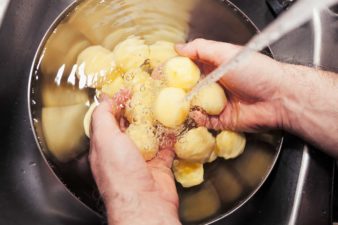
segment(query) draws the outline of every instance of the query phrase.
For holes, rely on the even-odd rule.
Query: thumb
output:
[[[177,53],[183,56],[191,58],[190,59],[217,66],[230,59],[240,50],[240,47],[232,44],[202,39],[195,39],[195,40],[186,44],[180,44],[176,45],[176,49]]]

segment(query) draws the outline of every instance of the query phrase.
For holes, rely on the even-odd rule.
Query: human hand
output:
[[[95,110],[92,117],[91,138],[91,149],[89,158],[92,171],[96,182],[105,204],[108,216],[108,224],[179,224],[178,213],[178,197],[171,168],[172,163],[174,156],[174,152],[170,149],[162,149],[154,159],[146,163],[137,148],[128,136],[121,131],[115,117],[120,114],[117,107],[113,108],[114,102],[111,100],[105,99]]]
[[[225,87],[229,102],[220,116],[208,116],[198,111],[193,111],[190,116],[199,124],[210,128],[222,130],[226,129],[251,132],[269,128],[276,128],[282,126],[282,113],[281,106],[282,97],[279,90],[283,77],[281,73],[284,71],[283,64],[276,61],[264,55],[258,53],[254,53],[242,64],[224,76],[219,82]],[[176,49],[179,54],[191,58],[201,66],[203,74],[207,74],[223,63],[228,61],[241,50],[241,47],[226,43],[211,41],[200,39],[196,40],[184,45],[177,45]]]

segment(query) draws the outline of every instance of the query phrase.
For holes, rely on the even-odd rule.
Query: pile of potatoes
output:
[[[235,158],[243,152],[246,142],[244,134],[227,131],[214,131],[215,137],[206,127],[187,127],[187,122],[189,118],[189,113],[192,108],[197,108],[209,115],[215,116],[220,114],[226,106],[227,99],[223,89],[218,83],[213,83],[201,89],[199,93],[189,102],[185,98],[187,93],[196,85],[201,78],[201,73],[198,67],[193,61],[186,57],[178,56],[174,48],[174,44],[166,41],[158,41],[151,45],[147,45],[140,37],[132,36],[121,42],[111,51],[101,46],[91,46],[83,50],[79,55],[77,61],[78,66],[77,75],[79,79],[85,80],[88,86],[96,89],[97,93],[103,93],[113,98],[121,89],[129,89],[133,95],[124,108],[124,116],[129,123],[126,133],[136,144],[145,160],[152,160],[160,149],[160,140],[163,129],[175,132],[176,140],[174,147],[177,156],[172,167],[176,179],[184,187],[192,187],[203,182],[204,171],[203,164],[213,162],[218,156],[227,159]],[[90,118],[95,105],[93,105],[85,116],[84,127],[87,135],[89,136]]]

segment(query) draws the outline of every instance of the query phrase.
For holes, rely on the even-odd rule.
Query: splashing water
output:
[[[239,53],[238,53],[228,62],[223,63],[216,69],[197,84],[194,89],[190,91],[186,97],[186,100],[189,101],[198,93],[201,88],[219,80],[231,70],[237,66],[245,61],[251,53],[261,51],[267,46],[273,43],[289,32],[298,27],[310,19],[313,14],[314,9],[320,10],[330,6],[337,2],[338,0],[298,0],[289,10],[284,13],[277,19],[269,25],[260,33],[254,36]]]

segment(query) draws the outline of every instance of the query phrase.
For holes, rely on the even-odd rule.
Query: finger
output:
[[[213,41],[202,39],[198,39],[186,44],[180,44],[176,45],[176,50],[180,55],[188,57],[192,59],[217,66],[231,58],[239,51],[240,47],[227,43]]]
[[[107,101],[103,101],[95,110],[93,114],[92,120],[91,139],[91,151],[95,150],[102,163],[106,161],[113,162],[117,168],[122,166],[127,168],[127,163],[132,162],[134,163],[133,168],[136,169],[145,168],[146,165],[139,151],[131,139],[125,134],[120,130],[119,125],[116,120],[112,113],[111,104]]]
[[[174,157],[175,157],[175,153],[174,153],[173,149],[171,149],[167,148],[160,151],[159,152],[155,158],[148,162],[149,167],[158,168],[170,169],[172,165]]]
[[[196,122],[198,126],[202,126],[207,128],[210,129],[218,130],[222,130],[224,129],[224,125],[221,120],[219,116],[210,116],[200,111],[197,110],[195,111],[190,112],[189,116]]]

